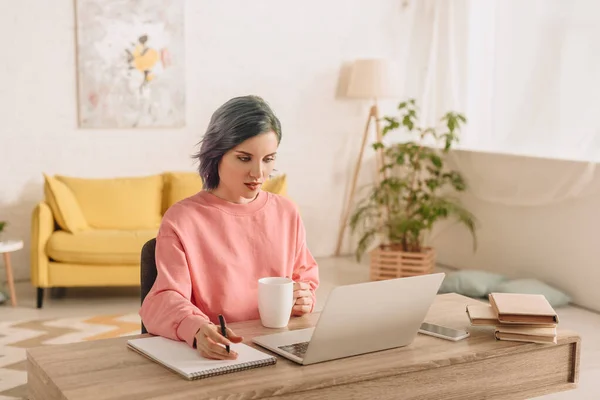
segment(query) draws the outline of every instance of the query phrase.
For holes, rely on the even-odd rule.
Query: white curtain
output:
[[[483,200],[508,205],[536,206],[558,202],[585,194],[596,170],[596,162],[600,161],[600,118],[594,118],[600,106],[600,42],[600,2],[593,0],[428,0],[412,2],[410,8],[411,34],[406,39],[407,53],[406,86],[408,95],[418,98],[423,112],[422,124],[432,124],[446,111],[453,110],[465,113],[469,122],[462,133],[459,148],[470,151],[453,153],[453,162],[464,173],[472,188],[471,193]],[[541,158],[578,161],[550,173],[539,168]],[[524,156],[496,158],[486,157],[482,152]]]

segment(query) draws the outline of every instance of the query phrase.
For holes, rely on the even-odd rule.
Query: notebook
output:
[[[491,307],[498,316],[498,322],[505,324],[558,324],[558,315],[544,296],[537,294],[494,293],[488,295]]]
[[[129,348],[141,354],[190,380],[199,379],[275,364],[277,360],[274,356],[265,353],[243,343],[232,343],[230,348],[238,353],[238,358],[234,360],[216,360],[204,358],[194,349],[190,347],[187,343],[157,336],[128,340],[127,344]]]
[[[557,327],[555,323],[542,324],[544,323],[536,324],[504,324],[499,322],[497,315],[493,308],[487,304],[471,304],[466,306],[466,311],[472,326],[496,326],[503,327],[518,326],[524,328],[534,328],[545,327],[552,328]]]

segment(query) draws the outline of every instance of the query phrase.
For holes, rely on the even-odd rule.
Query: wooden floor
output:
[[[7,303],[0,306],[0,321],[12,321],[29,319],[77,317],[83,315],[130,313],[139,310],[139,290],[130,288],[97,289],[93,288],[69,289],[64,299],[52,299],[46,296],[43,310],[35,309],[35,291],[28,282],[19,282],[16,287],[20,307],[13,308]],[[560,326],[577,331],[582,337],[580,384],[577,390],[540,397],[540,399],[600,399],[600,314],[571,306],[558,309],[560,320]],[[368,280],[368,269],[366,265],[359,265],[351,257],[319,259],[321,284],[317,293],[317,310],[321,309],[327,296],[332,288],[339,285],[362,282]],[[0,376],[0,380],[9,378]]]

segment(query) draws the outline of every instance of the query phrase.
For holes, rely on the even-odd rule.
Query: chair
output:
[[[141,251],[141,265],[140,269],[141,279],[141,303],[142,303],[154,284],[157,276],[157,271],[155,257],[156,238],[153,238],[144,244]],[[141,328],[141,333],[143,334],[148,333],[142,321]]]

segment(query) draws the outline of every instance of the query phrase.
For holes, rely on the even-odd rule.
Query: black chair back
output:
[[[141,265],[140,269],[141,273],[141,303],[142,303],[152,287],[157,277],[157,271],[155,257],[156,238],[154,238],[145,243],[141,251]],[[148,333],[142,321],[141,328],[141,333],[143,334]]]

